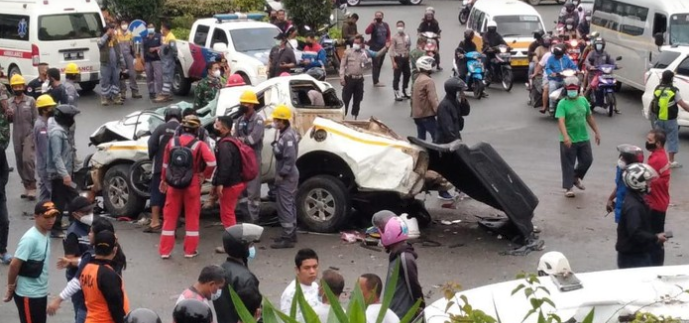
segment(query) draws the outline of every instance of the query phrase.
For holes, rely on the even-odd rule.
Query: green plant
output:
[[[196,18],[207,18],[219,13],[226,13],[233,12],[234,8],[233,2],[226,0],[166,0],[164,9],[163,10],[163,15],[167,17],[175,17],[187,15]]]
[[[322,25],[328,23],[331,12],[332,6],[331,0],[283,0],[284,6],[288,13],[293,23],[300,27],[309,26],[313,29],[317,29]]]
[[[285,323],[297,323],[297,308],[299,308],[304,317],[304,321],[308,323],[332,323],[330,322],[321,322],[318,316],[312,307],[307,303],[302,290],[300,284],[296,284],[296,290],[291,308],[290,313],[283,313],[275,308],[275,306],[265,297],[262,306],[262,318],[264,323],[277,323],[281,321]],[[345,312],[337,298],[326,284],[321,284],[328,300],[331,305],[331,310],[339,323],[366,323],[366,303],[362,292],[357,283],[349,303],[347,312]],[[392,300],[399,275],[399,263],[397,261],[386,287],[381,305],[381,309],[377,321],[378,323],[382,322]],[[231,297],[241,321],[244,323],[256,323],[252,313],[249,312],[235,291],[230,287]],[[417,314],[422,300],[418,300],[409,310],[404,317],[400,318],[400,323],[409,323]]]
[[[232,1],[234,9],[240,12],[262,12],[265,4],[264,0],[234,0]]]
[[[681,323],[682,321],[681,319],[677,318],[662,316],[656,316],[652,314],[648,313],[637,312],[634,319],[631,323]]]
[[[192,26],[196,19],[196,18],[188,14],[183,15],[175,17],[171,19],[171,24],[173,29],[174,28],[191,29]]]
[[[187,28],[173,28],[171,31],[175,36],[177,40],[184,40],[186,41],[189,37],[189,35],[191,30]]]
[[[332,39],[337,40],[341,40],[342,38],[342,30],[336,26],[331,28],[328,31],[328,36]]]
[[[164,6],[164,0],[150,0],[146,1],[136,0],[103,0],[103,7],[107,8],[113,15],[119,19],[126,19],[130,21],[134,19],[141,19],[147,22],[152,22],[157,23]]]

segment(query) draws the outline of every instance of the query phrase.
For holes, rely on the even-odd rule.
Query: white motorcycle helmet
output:
[[[647,164],[641,163],[635,163],[627,166],[624,170],[622,177],[624,183],[629,189],[643,193],[646,193],[650,191],[650,184],[652,180],[656,179],[659,175],[652,167]]]
[[[488,21],[487,25],[487,29],[492,27],[497,28],[497,23],[493,20],[489,20],[491,21]]]
[[[435,70],[436,63],[434,58],[430,56],[421,56],[416,62],[416,68],[420,70],[431,71]]]
[[[538,276],[548,276],[552,275],[561,274],[566,275],[572,272],[570,265],[566,257],[560,252],[555,251],[551,251],[546,253],[540,258],[537,269]]]

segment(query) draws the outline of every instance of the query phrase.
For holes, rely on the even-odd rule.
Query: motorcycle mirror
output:
[[[616,56],[616,61],[618,61],[622,60],[622,56],[618,56],[617,58]]]

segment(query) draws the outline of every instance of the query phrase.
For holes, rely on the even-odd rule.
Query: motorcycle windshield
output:
[[[465,56],[468,59],[473,60],[477,60],[481,57],[481,53],[476,51],[474,51],[472,52],[466,53]]]

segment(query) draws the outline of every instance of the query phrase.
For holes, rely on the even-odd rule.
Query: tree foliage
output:
[[[152,22],[157,23],[160,19],[165,0],[148,0],[144,1],[138,0],[103,0],[103,6],[117,19],[126,19],[130,21],[136,19],[141,19],[147,22]]]
[[[329,18],[331,14],[332,6],[331,0],[283,0],[284,6],[288,13],[289,17],[293,23],[300,27],[309,26],[313,29],[317,29],[324,24],[329,23]]]

